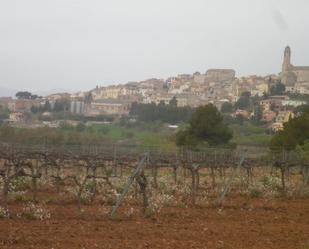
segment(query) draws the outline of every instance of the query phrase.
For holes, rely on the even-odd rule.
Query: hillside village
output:
[[[292,66],[291,61],[291,49],[287,46],[284,52],[282,70],[279,75],[237,77],[234,69],[210,69],[205,72],[196,72],[192,74],[182,74],[166,79],[150,79],[139,82],[129,82],[124,84],[105,86],[98,86],[87,92],[79,92],[74,94],[62,93],[42,97],[21,92],[17,98],[0,98],[0,105],[3,110],[8,110],[8,116],[1,120],[13,126],[28,126],[33,127],[44,126],[57,127],[60,123],[49,119],[53,112],[62,112],[68,115],[78,115],[94,120],[98,117],[115,117],[128,116],[133,103],[151,104],[151,103],[168,105],[172,99],[176,99],[178,108],[188,106],[192,108],[211,103],[219,109],[235,118],[249,120],[259,115],[258,119],[270,129],[276,131],[282,129],[284,123],[297,114],[297,108],[308,104],[305,96],[309,93],[309,66]],[[34,122],[31,114],[40,113],[47,120],[40,122]],[[224,107],[229,105],[234,107],[228,110]],[[247,101],[250,105],[243,103]]]

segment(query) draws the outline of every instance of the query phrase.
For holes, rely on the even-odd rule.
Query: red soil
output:
[[[52,215],[51,219],[42,221],[14,217],[10,219],[0,219],[0,249],[7,249],[90,249],[101,248],[118,249],[130,248],[134,249],[143,248],[167,248],[187,249],[191,248],[262,249],[301,249],[309,248],[309,199],[274,199],[266,201],[265,199],[253,199],[241,197],[228,197],[223,208],[207,207],[186,208],[182,207],[165,208],[156,218],[145,218],[136,213],[130,218],[125,216],[123,207],[119,212],[116,219],[110,220],[102,212],[102,208],[99,204],[82,207],[86,210],[82,215],[78,216],[76,205],[70,204],[61,205],[51,204],[47,205]],[[11,204],[12,210],[16,213],[21,208],[22,204]]]

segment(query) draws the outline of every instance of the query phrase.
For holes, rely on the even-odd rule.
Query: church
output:
[[[291,50],[289,46],[285,47],[284,55],[282,69],[282,71],[280,75],[281,77],[281,81],[286,87],[286,91],[289,92],[308,94],[309,92],[309,66],[295,66],[291,64]]]

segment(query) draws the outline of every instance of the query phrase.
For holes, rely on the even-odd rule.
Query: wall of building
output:
[[[231,69],[211,69],[206,72],[207,78],[210,78],[215,81],[224,81],[233,80],[235,77],[235,71]]]

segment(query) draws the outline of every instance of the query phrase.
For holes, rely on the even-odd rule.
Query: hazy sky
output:
[[[234,68],[239,76],[253,74],[265,75],[271,73],[278,73],[281,69],[283,49],[288,44],[292,47],[292,61],[298,65],[309,65],[309,0],[152,0],[0,0],[0,86],[18,89],[39,90],[47,90],[56,88],[69,89],[89,89],[97,86],[153,78],[164,78],[182,73],[204,72],[209,68]]]

